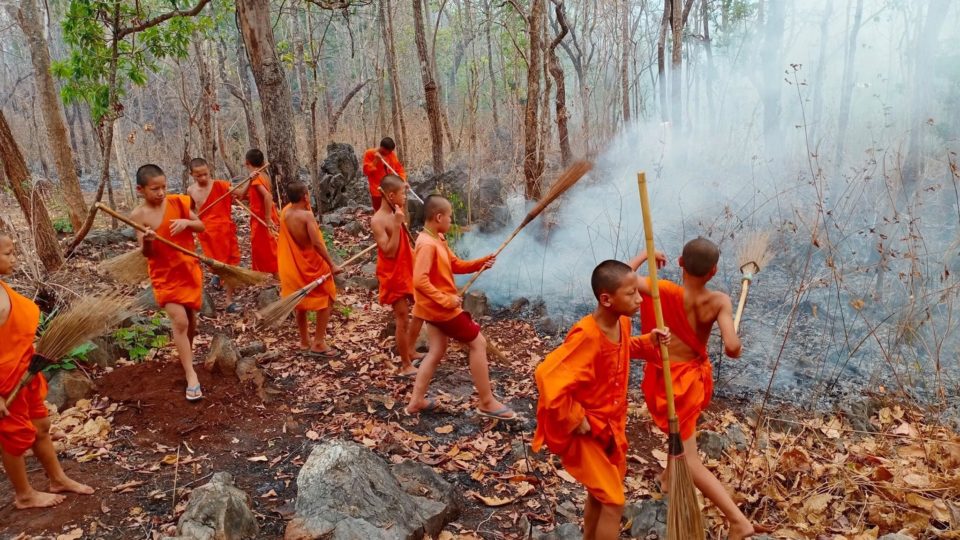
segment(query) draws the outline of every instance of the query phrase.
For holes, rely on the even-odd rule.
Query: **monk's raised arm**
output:
[[[719,327],[724,347],[724,352],[728,357],[737,358],[741,355],[742,343],[734,328],[732,302],[728,295],[721,293],[716,293],[719,305],[719,311],[717,317],[717,323]]]

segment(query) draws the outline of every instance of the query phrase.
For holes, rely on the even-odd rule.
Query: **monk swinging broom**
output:
[[[734,318],[734,329],[738,332],[750,285],[755,275],[768,264],[773,255],[769,251],[769,232],[756,232],[747,236],[746,240],[740,247],[738,254],[738,260],[742,275],[741,292]]]

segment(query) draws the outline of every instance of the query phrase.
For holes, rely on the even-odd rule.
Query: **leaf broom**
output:
[[[64,313],[53,318],[48,327],[37,343],[34,354],[26,371],[11,393],[5,400],[5,405],[9,406],[23,387],[38,373],[52,363],[66,356],[73,350],[95,337],[118,325],[140,306],[128,298],[114,294],[101,297],[81,297],[74,301]]]
[[[255,313],[256,318],[261,326],[269,328],[276,327],[290,315],[301,300],[311,293],[314,289],[332,277],[330,273],[327,273],[289,295],[274,302]],[[378,246],[376,244],[372,244],[347,260],[340,267],[344,268],[359,260]]]
[[[157,236],[156,240],[184,254],[195,258],[209,266],[212,272],[221,278],[223,282],[236,287],[240,287],[259,284],[270,278],[270,274],[246,269],[227,264],[198,254],[175,243],[165,238]],[[102,203],[97,203],[97,208],[105,212],[144,234],[147,228],[114,211]]]
[[[747,298],[749,288],[755,275],[769,262],[772,256],[769,250],[770,235],[767,231],[753,233],[747,236],[746,240],[740,247],[738,254],[738,260],[742,276],[741,292],[734,318],[735,333],[738,331]]]
[[[684,449],[679,430],[679,422],[676,414],[669,356],[667,347],[661,341],[660,345],[668,411],[669,435],[669,494],[667,524],[667,539],[672,540],[701,540],[705,538],[702,514],[692,477],[684,456]],[[651,254],[656,253],[655,249],[650,208],[644,172],[639,172],[638,181],[643,219],[647,253]],[[656,258],[651,256],[648,261],[651,294],[657,326],[661,330],[665,328],[659,292]]]
[[[148,261],[139,248],[101,262],[97,267],[97,269],[110,275],[115,279],[127,284],[136,285],[144,281],[149,277],[148,268]]]
[[[590,161],[581,160],[575,162],[562,172],[561,176],[552,185],[549,192],[539,200],[537,204],[528,213],[522,222],[512,233],[497,249],[493,255],[498,256],[503,250],[518,234],[522,229],[537,217],[553,202],[568,190],[588,172],[592,169],[593,165]],[[473,275],[460,291],[461,296],[465,294],[477,279],[485,270],[481,269]]]
[[[216,199],[208,205],[205,204],[203,209],[198,209],[198,217],[208,210],[213,207],[223,199],[229,196],[247,184],[258,174],[267,168],[271,164],[268,162],[260,167],[250,172],[244,180],[234,186],[227,192]]]

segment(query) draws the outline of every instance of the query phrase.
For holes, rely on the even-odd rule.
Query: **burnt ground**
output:
[[[410,458],[432,466],[464,494],[465,510],[447,529],[451,538],[525,538],[524,522],[547,529],[561,523],[578,521],[584,495],[582,488],[566,479],[555,456],[529,454],[536,394],[531,371],[552,346],[525,321],[502,317],[481,319],[485,334],[503,350],[507,360],[491,359],[491,373],[498,395],[527,417],[524,422],[508,423],[482,419],[473,412],[473,392],[464,351],[452,346],[430,388],[445,410],[412,418],[401,414],[413,381],[393,378],[392,338],[383,331],[392,314],[375,303],[375,292],[347,287],[340,295],[330,329],[333,344],[346,352],[338,361],[318,361],[299,352],[292,323],[275,332],[255,329],[252,314],[259,289],[244,290],[239,298],[247,313],[202,319],[195,352],[206,399],[192,405],[183,400],[184,379],[171,345],[159,350],[150,361],[104,369],[86,366],[98,385],[93,410],[109,411],[109,432],[77,442],[69,434],[57,444],[67,472],[98,489],[92,497],[71,496],[56,509],[14,511],[8,483],[0,483],[0,538],[156,538],[171,532],[192,490],[218,471],[232,472],[239,487],[251,496],[263,538],[281,538],[296,497],[296,476],[315,442],[333,438],[356,441],[393,463]],[[723,456],[706,463],[724,482],[738,487],[737,500],[750,516],[778,529],[777,538],[832,538],[841,533],[876,534],[903,530],[926,539],[941,535],[920,533],[960,525],[960,509],[951,502],[959,493],[960,440],[951,430],[922,424],[922,414],[884,401],[869,411],[870,433],[838,417],[804,418],[802,411],[773,410],[754,451],[727,449]],[[649,421],[635,377],[630,389],[628,500],[634,502],[657,497],[656,479],[665,456],[665,439]],[[254,356],[266,379],[263,388],[199,368],[214,334],[230,336],[240,349],[260,341],[267,351]],[[103,250],[89,249],[71,262],[56,286],[77,291],[114,286],[93,269]],[[752,435],[749,401],[717,400],[705,416],[703,428],[721,431],[735,424]],[[337,249],[354,251],[369,239],[337,235]],[[714,507],[705,509],[712,532],[719,536],[724,526]],[[38,487],[46,486],[42,472],[29,457],[30,479]],[[70,423],[61,417],[54,425],[69,431]],[[906,492],[923,494],[919,499],[903,498]],[[214,293],[215,300],[222,308],[222,292]]]

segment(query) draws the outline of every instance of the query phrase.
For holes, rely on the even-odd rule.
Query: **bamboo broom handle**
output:
[[[316,287],[323,283],[333,275],[330,273],[326,273],[303,287],[297,293],[302,293],[304,297],[311,292]],[[352,264],[375,248],[378,244],[372,244],[345,261],[340,267],[344,268]]]
[[[203,214],[208,210],[213,207],[223,199],[229,196],[241,187],[248,183],[258,174],[268,167],[270,163],[265,163],[264,165],[250,172],[246,179],[232,187],[228,192],[215,199],[210,205],[206,205],[203,209],[198,209],[198,216]]]
[[[640,194],[647,253],[651,254],[656,253],[655,249],[649,200],[644,172],[638,172],[638,186]],[[668,348],[663,342],[658,340],[662,359],[668,412],[668,419],[672,422],[676,422],[676,415]],[[659,291],[656,257],[648,257],[647,261],[651,283],[651,295],[654,306],[654,310],[657,328],[664,330],[665,328]]]
[[[734,319],[734,325],[735,333],[739,332],[738,331],[742,315],[745,305],[751,280],[746,277],[742,280],[741,291]]]
[[[345,261],[340,267],[342,268],[348,266],[356,261],[368,253],[372,250],[378,246],[374,243],[356,254]]]
[[[237,199],[237,204],[241,206],[243,209],[249,213],[251,217],[258,221],[261,225],[267,229],[270,235],[274,238],[278,237],[269,226],[261,217],[257,215],[245,204]]]
[[[96,203],[98,209],[126,224],[142,233],[147,233],[147,228],[114,211],[102,203]],[[208,259],[165,238],[157,236],[156,240],[184,254],[198,259],[209,264]]]
[[[411,247],[415,246],[414,240],[411,232],[405,220],[403,226],[403,227],[407,234],[409,243],[410,243]],[[378,190],[380,193],[382,198],[390,204],[391,204],[392,213],[396,213],[397,207],[388,201],[386,197],[386,194],[382,188],[378,186]]]

